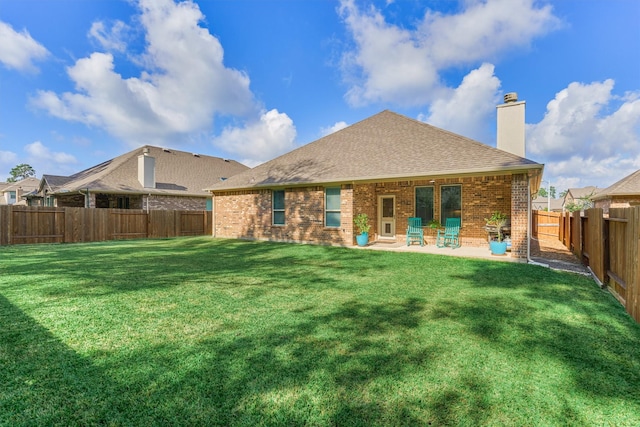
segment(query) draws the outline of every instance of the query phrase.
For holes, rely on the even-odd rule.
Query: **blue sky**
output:
[[[495,108],[505,93],[515,91],[526,102],[527,158],[546,164],[544,178],[559,190],[592,185],[604,188],[640,168],[640,2],[635,0],[485,0],[443,1],[217,0],[177,2],[170,0],[0,0],[0,180],[7,178],[13,165],[29,163],[41,174],[68,175],[147,144],[235,159],[253,166],[383,110],[388,109],[495,146]]]

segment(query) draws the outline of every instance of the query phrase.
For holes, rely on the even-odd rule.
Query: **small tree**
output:
[[[10,172],[10,176],[7,180],[7,182],[15,182],[31,177],[35,176],[36,174],[35,170],[30,165],[26,164],[20,164],[12,168]]]

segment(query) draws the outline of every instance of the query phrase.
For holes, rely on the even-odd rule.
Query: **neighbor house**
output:
[[[610,208],[627,207],[636,206],[640,205],[640,170],[639,170],[627,176],[603,190],[593,197],[594,207],[603,209],[604,213],[608,214]]]
[[[21,205],[26,203],[22,197],[37,189],[39,184],[39,179],[33,177],[29,177],[19,181],[13,182],[0,182],[0,205],[12,205],[17,204]]]
[[[551,198],[549,199],[545,196],[538,196],[532,200],[532,209],[541,211],[562,212],[562,207],[563,199],[557,199]]]
[[[153,210],[202,210],[211,209],[211,196],[205,189],[213,182],[222,181],[249,168],[232,160],[147,145],[70,176],[42,175],[37,193],[29,195],[30,205],[37,205],[68,207],[115,208]]]
[[[382,242],[403,242],[409,217],[420,217],[424,226],[434,219],[444,224],[447,217],[461,218],[461,245],[486,245],[485,219],[497,210],[508,215],[511,227],[512,257],[526,259],[528,255],[528,229],[531,201],[539,189],[543,165],[524,158],[524,102],[518,102],[513,93],[505,97],[506,103],[498,106],[498,145],[499,149],[389,111],[382,112],[210,187],[213,197],[214,235],[220,237],[258,239],[338,245],[355,245],[354,215],[365,213],[371,220],[370,240]],[[435,230],[425,227],[425,241],[434,243]]]
[[[581,188],[572,188],[568,189],[562,201],[562,210],[567,211],[584,210],[593,207],[593,198],[600,190],[594,186],[588,186]]]

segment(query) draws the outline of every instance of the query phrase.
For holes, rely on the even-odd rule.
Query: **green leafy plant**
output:
[[[507,216],[499,211],[494,211],[490,217],[485,219],[486,225],[492,229],[495,228],[497,233],[497,238],[498,242],[502,242],[503,238],[502,228],[507,224]]]
[[[442,228],[442,227],[441,223],[437,220],[435,219],[433,219],[427,223],[427,226],[433,229],[435,229]]]
[[[354,223],[357,229],[359,230],[360,234],[367,233],[368,233],[371,227],[369,223],[369,219],[367,214],[361,213],[354,218]]]

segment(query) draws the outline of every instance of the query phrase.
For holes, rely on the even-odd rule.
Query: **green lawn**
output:
[[[599,289],[591,279],[528,265],[417,254],[201,238],[93,243],[89,244],[0,247],[0,425],[311,425],[315,426],[434,425],[587,425],[640,426],[640,328],[611,296]]]

